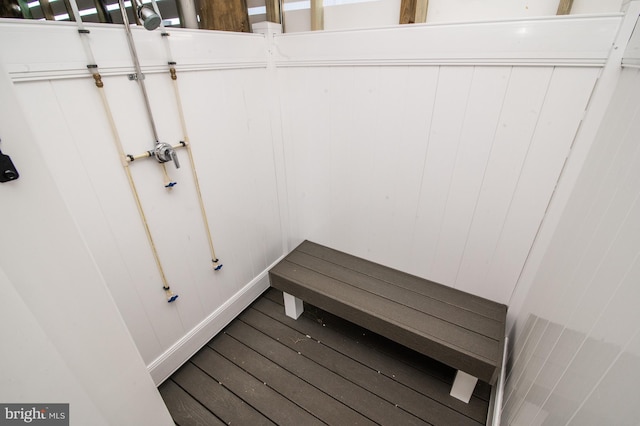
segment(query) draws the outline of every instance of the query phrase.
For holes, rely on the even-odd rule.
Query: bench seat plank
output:
[[[498,321],[444,302],[396,285],[347,268],[307,254],[303,252],[294,251],[287,257],[288,261],[342,282],[404,305],[425,314],[464,328],[497,341],[501,339],[505,326]]]
[[[293,252],[299,251],[335,263],[342,265],[351,269],[394,284],[407,289],[461,308],[495,320],[502,321],[506,312],[506,306],[490,300],[460,291],[451,292],[452,288],[403,272],[344,253],[309,241],[304,241]]]
[[[318,307],[355,323],[491,384],[495,383],[501,365],[506,307],[496,303],[361,259],[306,241],[270,270],[270,278],[272,286]]]

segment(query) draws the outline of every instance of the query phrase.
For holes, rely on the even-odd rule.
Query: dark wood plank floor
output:
[[[285,316],[280,292],[270,289],[158,388],[177,425],[323,425],[482,425],[486,423],[490,386],[480,382],[469,404],[465,404],[449,396],[454,370],[429,358],[309,305],[305,305],[305,313],[297,322]]]

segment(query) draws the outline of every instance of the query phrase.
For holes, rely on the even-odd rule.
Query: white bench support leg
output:
[[[283,292],[285,311],[286,316],[294,319],[298,319],[303,312],[304,309],[302,300],[291,295]]]
[[[466,403],[469,403],[471,397],[475,387],[478,380],[477,378],[466,373],[462,371],[458,370],[456,373],[455,379],[451,390],[450,395]]]

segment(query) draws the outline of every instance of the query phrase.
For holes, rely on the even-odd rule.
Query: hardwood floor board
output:
[[[256,310],[249,309],[240,316],[241,320],[269,335],[280,335],[280,341],[293,350],[299,350],[301,354],[394,405],[419,418],[429,418],[429,422],[435,425],[449,425],[454,424],[461,425],[480,426],[478,422],[382,374],[377,370],[371,368],[315,340],[308,328],[302,333]]]
[[[406,412],[385,400],[364,389],[338,374],[304,356],[301,351],[304,345],[318,345],[307,338],[293,340],[285,343],[284,340],[291,338],[284,332],[275,330],[275,335],[269,335],[241,321],[236,321],[225,331],[230,335],[246,345],[258,350],[264,355],[304,380],[311,383],[329,395],[347,405],[377,423],[383,424],[422,425],[431,424]],[[268,324],[261,329],[267,329],[272,324]],[[239,318],[243,318],[244,312]]]
[[[192,362],[197,366],[237,395],[241,397],[249,404],[276,424],[296,426],[303,425],[322,425],[323,423],[312,415],[253,377],[236,365],[219,354],[209,347],[207,345],[192,358]]]
[[[170,378],[159,387],[159,391],[163,398],[170,412],[175,423],[180,426],[205,426],[209,425],[213,426],[225,424],[173,381]]]
[[[211,342],[210,347],[238,365],[271,388],[311,413],[328,424],[375,425],[375,423],[288,371],[282,367],[266,358],[224,332]]]
[[[469,405],[448,396],[455,370],[441,363],[309,304],[305,304],[305,312],[297,321],[285,316],[281,292],[271,288],[259,298],[158,388],[176,424],[180,426],[203,425],[348,425],[483,425],[486,421],[490,388],[486,383],[479,383]]]
[[[226,388],[192,363],[188,362],[179,369],[172,377],[174,381],[209,410],[216,413],[217,416],[226,423],[251,425],[260,426],[274,426],[275,424],[239,397]]]
[[[412,389],[444,406],[449,410],[455,410],[482,424],[486,420],[487,412],[487,402],[474,395],[468,405],[449,395],[454,371],[447,372],[450,376],[448,382],[415,369],[409,365],[399,361],[396,357],[374,350],[358,341],[363,334],[348,337],[338,333],[312,318],[313,314],[304,315],[296,321],[285,316],[282,305],[275,303],[267,298],[263,298],[252,305],[255,309],[268,316],[285,324],[301,333],[306,334],[359,363],[373,370],[378,371],[386,377]],[[451,371],[450,367],[442,366]]]
[[[409,366],[410,375],[422,376],[422,374],[437,378],[450,388],[455,376],[455,369],[377,334],[311,305],[305,304],[305,311],[303,316],[317,323],[332,334],[366,347],[368,350],[378,352]],[[261,304],[263,299],[267,299],[281,306],[281,313],[284,310],[282,292],[272,288],[254,303]],[[479,381],[474,392],[474,396],[486,402],[490,400],[491,387],[485,382]]]

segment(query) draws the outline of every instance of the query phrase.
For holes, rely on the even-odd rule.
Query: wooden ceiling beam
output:
[[[323,0],[311,0],[310,4],[311,10],[311,31],[321,30],[325,29],[324,28],[324,15]]]
[[[427,13],[428,9],[428,0],[401,0],[400,17],[399,24],[405,24],[422,23],[426,22]]]
[[[282,24],[281,9],[281,0],[265,0],[266,12],[266,21],[271,22]]]
[[[570,14],[573,2],[573,0],[560,0],[559,3],[557,11],[557,15],[566,15]]]
[[[200,17],[200,29],[216,30],[240,32],[251,32],[251,28],[248,15],[246,0],[197,0],[196,3],[197,12]]]

